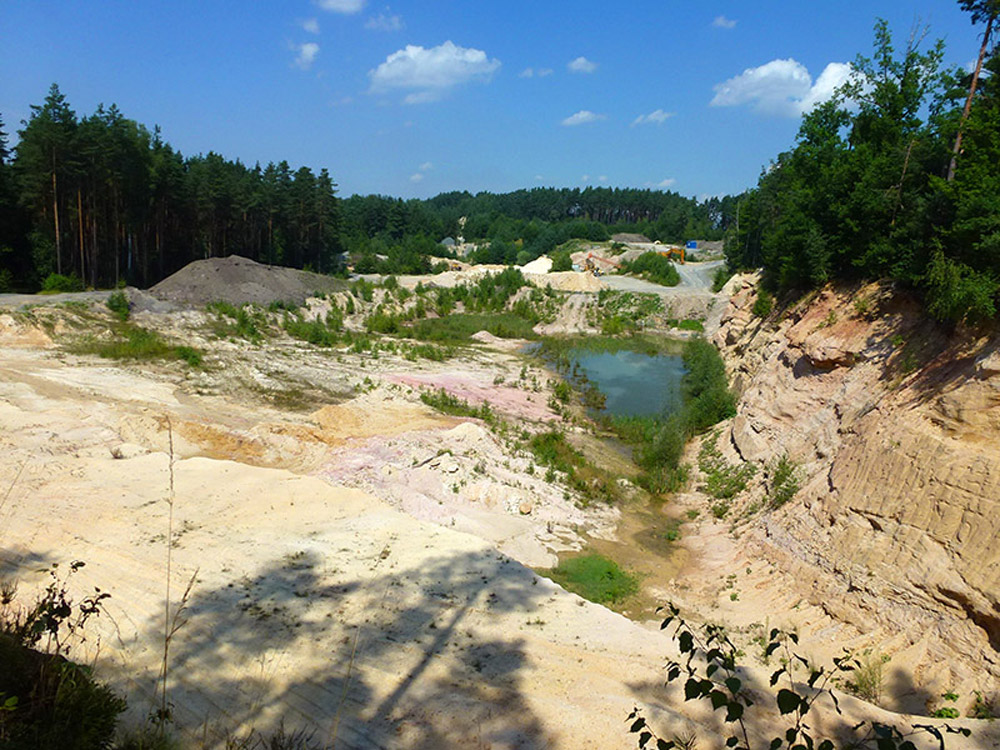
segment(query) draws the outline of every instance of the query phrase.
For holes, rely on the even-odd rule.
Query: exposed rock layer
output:
[[[803,466],[807,481],[793,502],[778,510],[763,514],[741,541],[748,551],[767,558],[791,575],[810,601],[835,618],[873,635],[874,645],[902,635],[904,645],[922,643],[924,658],[913,666],[913,677],[944,689],[993,690],[1000,672],[1000,526],[1000,356],[997,338],[944,330],[926,319],[913,299],[887,286],[828,289],[775,319],[761,320],[750,313],[756,294],[752,278],[734,296],[715,339],[726,358],[742,401],[722,440],[745,460],[768,463],[785,453]]]

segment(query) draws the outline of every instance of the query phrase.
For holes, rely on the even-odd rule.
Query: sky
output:
[[[945,39],[947,64],[968,66],[978,52],[977,30],[953,0],[875,0],[853,3],[759,0],[753,3],[713,2],[562,0],[396,0],[390,5],[374,0],[91,0],[0,0],[0,115],[11,138],[55,81],[80,117],[115,102],[126,117],[161,128],[164,138],[185,155],[213,151],[248,164],[287,160],[292,167],[328,168],[343,196],[359,193],[423,198],[453,190],[504,192],[521,188],[605,186],[662,189],[701,199],[739,192],[754,185],[769,160],[793,145],[800,117],[843,81],[856,54],[871,54],[875,18],[886,18],[901,49],[915,27],[930,26],[929,40]]]

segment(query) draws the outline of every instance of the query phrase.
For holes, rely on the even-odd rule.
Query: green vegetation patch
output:
[[[421,320],[417,322],[406,331],[412,337],[422,341],[451,342],[468,341],[473,334],[484,330],[499,338],[516,339],[539,339],[538,335],[533,330],[533,323],[512,313],[458,313],[439,318]]]
[[[771,506],[777,508],[785,504],[793,498],[800,488],[801,479],[798,465],[790,459],[786,453],[776,459],[770,468],[771,480],[771,486],[768,498]]]
[[[729,389],[724,364],[717,350],[708,342],[699,337],[684,343],[683,360],[687,371],[681,378],[682,406],[678,412],[664,417],[625,417],[611,420],[609,425],[621,439],[632,446],[636,463],[643,471],[638,483],[653,494],[678,491],[688,480],[688,468],[680,463],[685,445],[690,438],[719,422],[735,414],[735,396]]]
[[[181,360],[193,367],[202,365],[202,355],[197,349],[187,346],[178,346],[169,343],[156,332],[145,328],[130,326],[124,326],[118,329],[118,336],[110,341],[101,341],[91,338],[86,339],[70,347],[73,352],[84,354],[94,354],[107,359],[146,361],[161,360]]]
[[[51,294],[58,293],[67,293],[80,292],[84,291],[84,286],[83,282],[79,277],[72,275],[69,276],[55,273],[51,273],[45,279],[42,284],[41,293]]]
[[[723,457],[717,443],[720,434],[717,429],[702,444],[698,460],[700,469],[706,476],[705,484],[701,489],[711,497],[720,500],[730,500],[745,490],[749,482],[757,473],[757,466],[751,463],[731,464]],[[724,505],[728,511],[728,504],[717,504],[713,508]]]
[[[112,293],[108,298],[106,302],[108,309],[112,311],[122,322],[126,322],[130,316],[130,303],[127,294],[123,291],[119,290]]]
[[[268,326],[267,318],[263,311],[251,305],[236,306],[224,301],[219,301],[207,304],[207,310],[217,316],[213,324],[213,332],[220,338],[240,338],[255,344],[259,344],[264,339]]]
[[[587,460],[584,454],[567,441],[564,433],[556,430],[532,435],[526,446],[540,465],[547,467],[546,481],[553,482],[558,478],[556,472],[564,473],[567,484],[578,493],[584,505],[597,501],[613,504],[622,500],[622,491],[616,482],[616,478]]]
[[[541,573],[570,591],[598,604],[618,604],[639,591],[638,577],[621,569],[613,560],[596,553],[564,560],[555,568]]]
[[[672,261],[667,257],[656,252],[648,252],[639,256],[633,261],[622,264],[622,272],[640,277],[651,282],[666,286],[677,286],[680,282],[680,277]]]

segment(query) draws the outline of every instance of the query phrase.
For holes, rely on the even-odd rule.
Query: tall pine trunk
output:
[[[948,182],[953,181],[957,164],[957,158],[961,151],[963,129],[970,112],[980,75],[988,44],[996,14],[994,14],[988,20],[977,62],[970,86],[970,90],[964,106],[949,166],[947,177]]]
[[[55,158],[53,153],[53,166],[51,174],[52,183],[53,205],[53,211],[56,257],[56,273],[62,274],[61,259],[61,244],[58,202],[57,179],[55,169]]]
[[[80,276],[81,280],[86,279],[85,268],[84,231],[84,216],[82,206],[82,197],[80,188],[78,185],[77,194],[77,217],[80,263]]]

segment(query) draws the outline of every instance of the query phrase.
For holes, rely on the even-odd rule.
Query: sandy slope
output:
[[[680,732],[700,728],[707,749],[718,736],[703,712],[685,705],[686,718],[672,712],[679,697],[662,689],[662,662],[674,647],[664,634],[564,592],[517,561],[572,542],[558,524],[607,523],[598,517],[580,516],[553,491],[499,462],[504,453],[491,434],[472,422],[435,417],[396,384],[304,417],[197,391],[179,369],[117,366],[46,350],[5,347],[0,358],[0,559],[23,580],[22,591],[43,580],[38,567],[78,559],[88,562],[72,583],[81,595],[95,585],[112,594],[107,611],[78,652],[132,699],[133,720],[148,713],[162,654],[171,479],[167,416],[175,439],[171,600],[176,606],[188,581],[194,581],[171,646],[169,696],[180,729],[212,746],[229,730],[286,726],[315,728],[318,739],[345,748],[598,748],[635,746],[624,719],[636,702]],[[485,464],[490,491],[452,484],[453,476],[475,476],[473,465]],[[455,388],[471,397],[481,374],[471,370],[453,375]],[[524,496],[511,503],[511,487],[519,487],[539,505],[522,518]],[[246,375],[233,365],[224,374],[229,381]],[[864,710],[846,699],[851,720]],[[746,678],[764,684],[765,674],[750,672]]]

